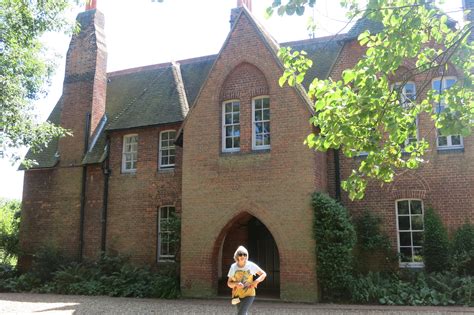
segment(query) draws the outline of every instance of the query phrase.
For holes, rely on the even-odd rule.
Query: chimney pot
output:
[[[241,6],[245,5],[247,9],[251,12],[252,10],[252,1],[250,0],[237,0],[237,7],[243,7]]]
[[[96,9],[97,0],[87,0],[86,2],[86,6],[85,11],[92,10]]]

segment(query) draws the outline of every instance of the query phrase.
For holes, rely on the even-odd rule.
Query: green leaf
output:
[[[343,79],[345,84],[347,84],[351,82],[356,76],[356,75],[354,71],[350,69],[345,69],[343,73]]]

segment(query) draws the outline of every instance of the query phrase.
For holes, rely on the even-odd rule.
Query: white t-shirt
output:
[[[228,277],[234,277],[237,271],[242,271],[252,275],[256,275],[261,269],[258,265],[250,261],[247,261],[245,265],[243,267],[239,267],[236,262],[232,264],[228,273]]]

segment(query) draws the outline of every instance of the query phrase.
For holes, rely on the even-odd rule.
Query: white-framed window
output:
[[[230,100],[224,102],[222,106],[222,152],[235,152],[240,151],[240,100]]]
[[[160,133],[159,150],[159,169],[170,169],[175,167],[175,147],[174,142],[176,135],[176,130],[167,130]]]
[[[163,206],[158,209],[158,221],[157,226],[158,230],[157,251],[157,261],[166,261],[173,260],[175,256],[175,250],[174,245],[170,242],[171,233],[168,224],[172,215],[175,213],[175,206]]]
[[[408,109],[415,102],[416,98],[416,86],[414,82],[406,82],[403,86],[400,91],[400,104],[404,109]],[[407,140],[405,141],[404,146],[406,146],[410,144],[418,141],[418,118],[417,116],[414,122],[416,129],[416,134],[412,134],[408,136]],[[393,89],[400,89],[401,83],[395,83]]]
[[[438,150],[464,148],[462,135],[441,135],[438,131],[437,140],[437,144]],[[445,90],[449,88],[457,82],[457,78],[453,76],[446,77],[438,78],[433,79],[432,84],[432,88],[437,93],[441,94]],[[447,105],[444,101],[442,96],[439,103],[435,104],[435,109],[437,113],[441,113],[446,107]]]
[[[252,150],[267,149],[271,148],[270,141],[270,104],[268,96],[263,96],[252,99]]]
[[[422,200],[416,199],[403,199],[396,201],[397,223],[397,230],[398,250],[401,267],[423,267],[423,244],[424,222],[424,212]]]
[[[129,173],[136,172],[137,159],[138,141],[138,134],[131,134],[123,136],[122,167],[122,173]]]

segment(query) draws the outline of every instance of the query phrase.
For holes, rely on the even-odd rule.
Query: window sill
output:
[[[158,169],[158,173],[174,173],[175,169],[174,167],[172,168],[160,168]]]
[[[228,152],[221,152],[220,155],[222,157],[241,156],[244,156],[256,154],[262,154],[271,153],[271,149],[260,149],[256,150],[252,150],[247,152],[238,151]]]
[[[135,171],[123,171],[122,169],[121,174],[122,175],[129,176],[133,176],[137,174],[137,173],[136,169]]]
[[[399,268],[404,269],[411,269],[416,270],[423,269],[425,267],[424,264],[425,263],[399,263]]]
[[[437,150],[438,154],[442,154],[459,153],[464,153],[464,147],[455,147],[439,148],[438,146]]]
[[[167,259],[164,258],[159,260],[155,263],[160,264],[174,264],[177,262],[173,259],[175,258],[171,258]]]

